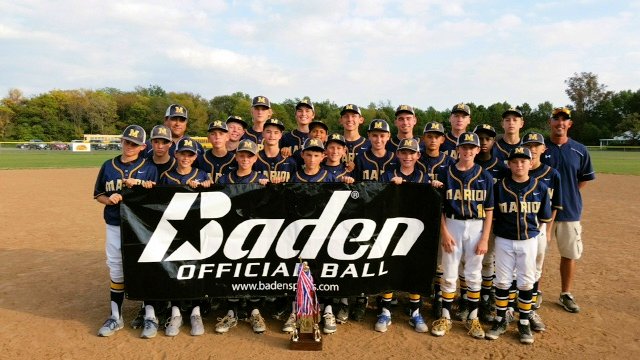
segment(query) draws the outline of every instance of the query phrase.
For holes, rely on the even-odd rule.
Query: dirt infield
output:
[[[205,320],[206,334],[199,337],[190,337],[188,325],[175,339],[162,335],[150,340],[139,339],[139,331],[128,327],[109,338],[98,338],[95,333],[108,313],[108,271],[105,263],[102,206],[90,198],[98,169],[75,169],[71,170],[0,170],[0,329],[0,359],[48,358],[226,358],[271,359],[310,355],[287,350],[288,336],[279,332],[281,323],[268,319],[269,331],[263,335],[253,335],[248,324],[241,324],[226,335],[214,335],[213,326],[219,313],[210,314]],[[548,331],[535,335],[535,344],[528,346],[519,344],[514,326],[497,341],[475,340],[467,336],[461,323],[455,323],[452,332],[442,339],[413,332],[405,315],[398,312],[388,332],[384,334],[373,332],[375,313],[370,311],[365,322],[339,325],[337,334],[325,337],[325,351],[313,355],[318,358],[484,358],[488,359],[509,358],[549,359],[556,358],[637,358],[640,353],[640,262],[640,220],[640,177],[608,175],[600,175],[584,189],[586,211],[583,218],[585,253],[578,265],[574,294],[583,311],[578,314],[567,313],[556,304],[559,288],[559,259],[555,243],[550,246],[543,278],[544,302],[540,313],[546,321]],[[127,324],[136,313],[135,303],[125,300],[125,320]]]

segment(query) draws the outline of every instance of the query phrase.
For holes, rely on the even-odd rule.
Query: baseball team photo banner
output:
[[[309,262],[319,296],[346,296],[377,293],[392,290],[429,294],[436,267],[439,236],[441,197],[430,185],[408,183],[400,185],[371,182],[349,185],[336,183],[318,184],[285,184],[262,186],[254,184],[215,185],[208,189],[192,189],[186,186],[158,186],[148,190],[138,187],[124,190],[121,208],[122,247],[126,294],[128,298],[140,300],[194,299],[208,297],[294,295],[299,259]]]

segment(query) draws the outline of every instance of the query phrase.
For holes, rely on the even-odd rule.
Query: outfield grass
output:
[[[98,167],[106,160],[114,157],[120,153],[117,151],[95,151],[87,153],[76,153],[69,151],[46,151],[24,150],[0,148],[0,169],[56,168],[65,168]],[[598,151],[590,150],[596,173],[604,173],[630,175],[640,175],[640,152],[604,151]]]

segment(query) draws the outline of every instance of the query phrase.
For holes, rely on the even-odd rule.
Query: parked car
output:
[[[117,150],[115,151],[121,150],[122,146],[120,141],[111,141],[108,145],[107,149],[110,150]]]
[[[107,150],[109,146],[100,140],[90,140],[91,148],[93,150]]]
[[[17,147],[21,149],[38,150],[47,150],[49,149],[49,145],[41,140],[39,139],[31,139],[33,140],[29,140],[29,142],[17,145]]]
[[[69,150],[69,144],[61,142],[58,142],[51,144],[51,150]]]

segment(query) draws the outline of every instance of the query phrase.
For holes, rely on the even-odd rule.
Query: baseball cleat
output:
[[[486,331],[485,338],[491,340],[495,340],[499,338],[499,336],[506,332],[508,328],[508,324],[507,320],[504,318],[499,321],[494,321],[493,325],[490,330]]]
[[[337,330],[336,320],[335,316],[331,313],[326,313],[323,315],[324,321],[323,332],[326,334],[331,334],[336,332]]]
[[[193,336],[199,336],[203,334],[204,334],[204,327],[202,319],[203,318],[199,315],[191,315],[190,319],[191,325],[191,330],[190,334]]]
[[[414,329],[415,331],[420,333],[424,333],[428,332],[428,327],[424,320],[424,319],[421,314],[418,313],[418,314],[410,318],[409,323]]]
[[[124,322],[122,318],[115,318],[114,316],[110,316],[104,323],[98,332],[98,336],[105,337],[111,336],[117,331],[124,327]]]
[[[140,337],[146,339],[154,338],[157,334],[157,332],[159,325],[158,320],[155,318],[151,318],[149,319],[144,319],[143,324],[143,329],[141,333]]]
[[[166,325],[165,326],[165,335],[168,336],[176,336],[178,335],[180,331],[180,327],[182,324],[182,316],[178,315],[179,316],[174,316],[170,317]]]
[[[449,332],[452,326],[452,321],[449,319],[443,317],[433,322],[431,332],[432,335],[440,337],[445,335],[445,334]]]
[[[535,311],[531,311],[529,315],[529,320],[531,327],[532,330],[537,332],[541,332],[546,330],[546,327],[540,315]]]
[[[284,324],[281,330],[285,333],[293,333],[295,329],[296,321],[296,314],[292,312],[291,312],[287,320]]]
[[[530,324],[523,324],[520,322],[518,322],[518,327],[520,338],[520,342],[524,344],[531,344],[534,342],[534,338],[530,328]]]
[[[228,332],[229,330],[237,325],[238,319],[234,316],[230,314],[227,314],[226,316],[222,318],[218,318],[218,322],[215,326],[215,331],[220,334]]]
[[[259,312],[255,312],[250,316],[249,321],[251,324],[252,328],[254,332],[260,334],[265,332],[266,330],[266,325],[263,318]]]
[[[387,315],[381,314],[379,316],[378,314],[378,319],[374,327],[375,331],[381,332],[385,332],[388,330],[388,326],[391,325],[391,317]]]

